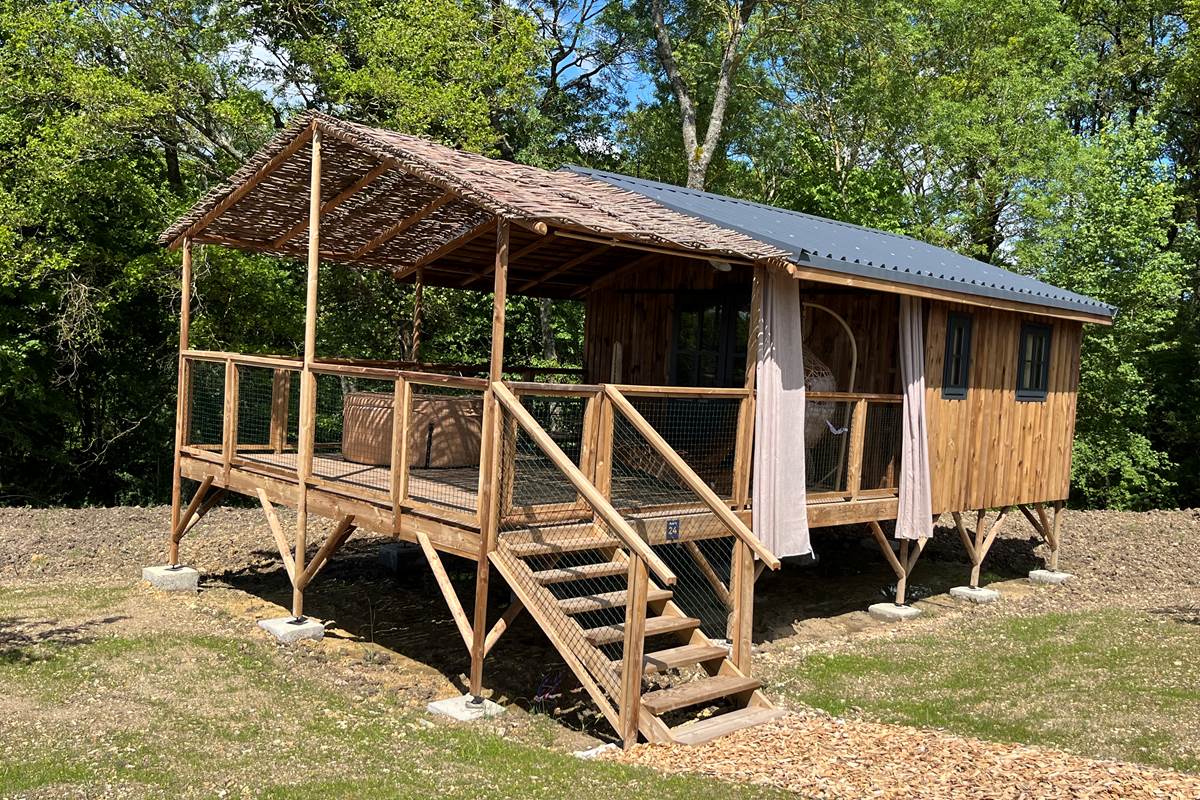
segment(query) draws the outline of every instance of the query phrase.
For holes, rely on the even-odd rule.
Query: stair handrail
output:
[[[495,397],[568,480],[625,545],[642,559],[658,578],[670,586],[676,584],[678,578],[670,569],[553,440],[516,397],[502,382],[493,382],[491,386]]]
[[[611,384],[603,384],[603,390],[609,399],[668,464],[675,470],[688,486],[740,541],[748,546],[771,570],[779,570],[781,563],[779,558],[772,553],[730,508],[686,462],[628,400],[618,388]]]

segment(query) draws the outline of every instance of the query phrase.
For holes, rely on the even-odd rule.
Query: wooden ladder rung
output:
[[[714,676],[647,693],[642,696],[642,702],[647,711],[655,715],[660,715],[669,711],[732,695],[755,690],[763,685],[759,679],[737,676]]]
[[[699,745],[735,731],[778,719],[787,713],[784,709],[760,707],[745,707],[694,722],[690,722],[670,729],[670,735],[678,743],[688,745]]]
[[[627,603],[627,594],[624,590],[604,593],[586,595],[558,600],[558,607],[564,614],[579,614],[594,611],[617,608],[624,608]],[[666,600],[672,598],[672,591],[660,589],[652,589],[647,592],[647,602]]]
[[[647,618],[644,628],[644,636],[649,637],[669,633],[693,630],[700,626],[700,621],[696,618],[669,616]],[[594,645],[598,646],[624,641],[624,623],[613,625],[609,625],[585,630],[583,635]]]
[[[685,667],[725,658],[729,655],[729,651],[724,647],[713,644],[690,644],[657,651],[645,654],[643,661],[645,673],[649,674],[675,668]],[[620,662],[614,662],[615,667],[620,668]]]
[[[539,584],[546,585],[621,575],[624,576],[628,570],[628,564],[616,561],[608,561],[598,563],[544,570],[533,573],[533,577]]]

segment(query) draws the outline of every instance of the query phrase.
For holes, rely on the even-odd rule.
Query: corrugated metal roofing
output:
[[[1117,309],[1098,301],[913,238],[720,195],[572,165],[565,169],[653,199],[666,207],[739,232],[790,253],[797,263],[855,276],[877,278],[894,282],[1111,317]]]

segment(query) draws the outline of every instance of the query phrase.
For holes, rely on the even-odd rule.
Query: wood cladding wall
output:
[[[724,289],[750,296],[752,273],[749,267],[734,267],[730,272],[719,272],[701,260],[661,256],[638,264],[606,285],[589,293],[587,297],[585,323],[585,368],[588,382],[614,382],[613,367],[614,346],[621,345],[621,365],[619,382],[643,385],[668,385],[676,292]]]
[[[932,301],[927,304],[926,351],[926,389],[934,513],[1066,499],[1069,492],[1071,456],[1075,420],[1082,324],[1013,312]],[[1018,401],[1015,394],[1020,328],[1027,320],[1052,327],[1048,390],[1045,401]],[[969,385],[965,400],[942,399],[947,316],[951,312],[967,313],[973,319]]]

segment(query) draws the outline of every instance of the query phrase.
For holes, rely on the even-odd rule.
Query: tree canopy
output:
[[[1135,507],[1200,504],[1200,307],[1200,49],[1197,0],[514,0],[256,0],[252,2],[0,0],[0,409],[0,504],[160,502],[168,492],[177,334],[178,258],[154,244],[159,231],[301,110],[318,109],[498,157],[552,168],[570,162],[624,171],[904,233],[1097,297],[1122,309],[1111,329],[1089,328],[1084,347],[1074,478],[1075,501],[1095,506]],[[303,273],[285,261],[205,247],[197,261],[193,339],[198,347],[294,353],[302,337]],[[408,354],[413,290],[377,273],[329,268],[323,276],[321,348],[339,354],[393,358]],[[511,298],[510,345],[522,361],[573,366],[581,361],[582,310],[578,303]],[[487,350],[490,300],[483,294],[427,289],[424,355],[458,362],[479,359]],[[362,325],[360,310],[369,297],[375,324]]]

